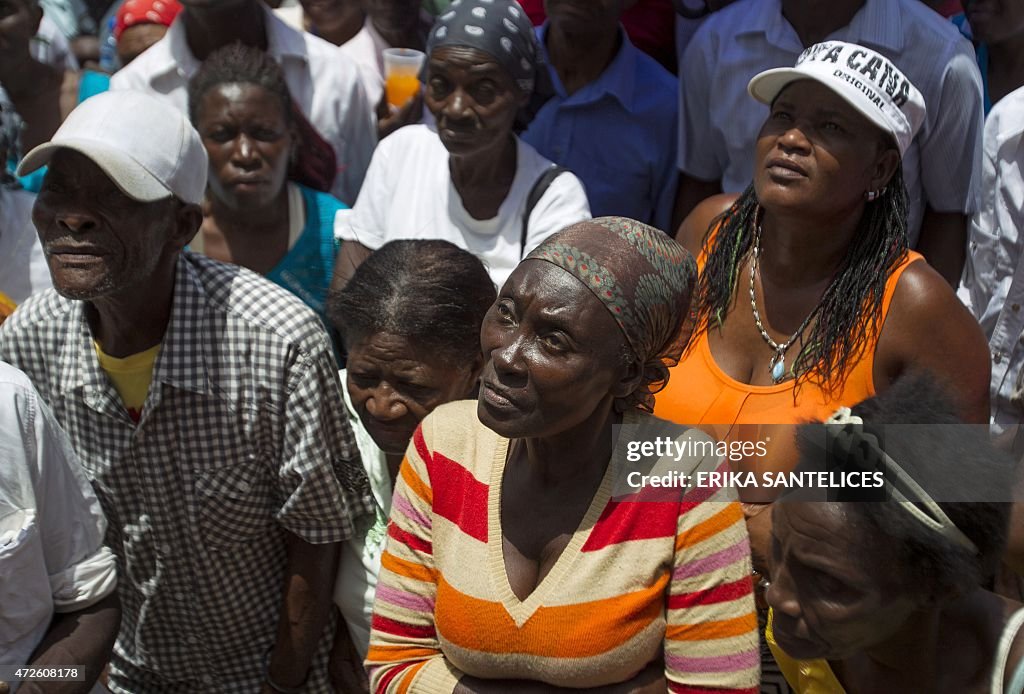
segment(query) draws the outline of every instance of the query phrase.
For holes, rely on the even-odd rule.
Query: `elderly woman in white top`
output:
[[[436,129],[423,125],[406,126],[382,142],[376,150],[354,210],[338,215],[335,232],[344,241],[335,273],[336,288],[371,251],[395,239],[443,239],[473,253],[487,264],[492,280],[500,286],[523,257],[552,233],[570,224],[591,217],[582,183],[570,172],[562,172],[514,134],[517,125],[522,125],[538,79],[546,79],[537,39],[525,13],[514,0],[465,0],[437,19],[427,45],[424,103],[436,121]]]

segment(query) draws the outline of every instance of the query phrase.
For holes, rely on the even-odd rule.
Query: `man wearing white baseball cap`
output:
[[[75,109],[49,142],[29,152],[20,165],[21,174],[49,165],[33,214],[56,288],[28,299],[0,328],[0,357],[27,372],[76,447],[109,520],[108,541],[123,568],[119,590],[125,614],[110,666],[110,687],[116,692],[221,692],[328,691],[326,665],[332,627],[331,593],[340,542],[351,536],[354,520],[372,507],[345,413],[331,405],[339,388],[330,345],[317,317],[293,296],[255,274],[182,250],[200,227],[208,161],[200,137],[179,111],[146,94],[128,91],[100,94]]]
[[[886,57],[864,46],[830,40],[806,49],[794,67],[764,71],[749,81],[749,94],[770,107],[754,145],[752,181],[741,195],[718,195],[701,202],[680,229],[680,240],[697,258],[701,278],[695,296],[696,327],[691,340],[691,356],[672,369],[666,388],[659,393],[654,414],[679,423],[715,422],[745,441],[771,441],[765,455],[738,464],[757,466],[758,471],[787,474],[797,458],[795,426],[802,421],[823,421],[835,410],[883,393],[906,376],[925,370],[946,388],[962,419],[976,423],[988,422],[988,349],[980,328],[941,275],[907,245],[908,197],[901,162],[926,114],[926,104],[914,84]],[[741,491],[751,538],[752,562],[762,587],[770,583],[771,512],[765,513],[773,496]],[[786,691],[770,654],[762,652],[762,686]]]

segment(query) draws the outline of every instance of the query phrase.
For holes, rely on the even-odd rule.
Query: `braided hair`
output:
[[[902,169],[899,165],[879,199],[867,203],[856,232],[832,282],[822,297],[807,339],[801,337],[800,350],[793,367],[798,385],[809,380],[830,393],[840,389],[846,375],[876,336],[886,283],[890,275],[904,258],[908,248],[906,219],[908,204]],[[703,241],[705,261],[695,294],[695,333],[699,334],[722,325],[737,288],[741,270],[751,251],[760,208],[754,188],[751,184],[731,207],[713,221]]]

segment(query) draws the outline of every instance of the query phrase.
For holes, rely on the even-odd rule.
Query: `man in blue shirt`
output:
[[[548,21],[537,31],[548,60],[555,96],[543,106],[522,137],[547,158],[572,170],[584,183],[594,216],[617,215],[630,217],[668,231],[678,177],[676,166],[678,101],[676,78],[631,43],[619,24],[620,13],[633,2],[629,0],[545,0]]]

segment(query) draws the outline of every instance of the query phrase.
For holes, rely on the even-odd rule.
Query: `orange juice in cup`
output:
[[[418,50],[402,48],[390,48],[383,51],[383,56],[385,79],[385,90],[388,103],[397,108],[404,106],[420,90],[419,73],[425,59],[425,54]]]

